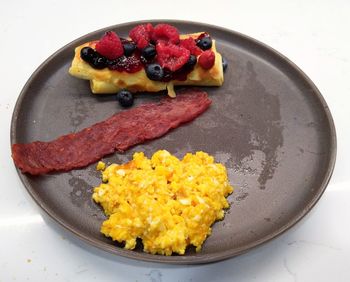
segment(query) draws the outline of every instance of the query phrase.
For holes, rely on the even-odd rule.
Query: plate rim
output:
[[[228,28],[202,22],[171,19],[150,19],[148,20],[134,21],[121,23],[101,28],[83,35],[61,47],[40,64],[27,80],[18,97],[12,114],[10,132],[10,146],[15,143],[17,134],[16,125],[16,120],[26,93],[32,82],[47,64],[61,52],[69,47],[73,47],[77,42],[90,35],[110,29],[117,29],[127,26],[148,23],[163,23],[189,25],[199,25],[204,28],[215,29],[222,32],[232,34],[261,47],[271,54],[277,57],[296,71],[312,90],[312,94],[321,103],[323,111],[326,116],[330,131],[330,157],[326,172],[316,194],[312,198],[303,209],[284,225],[273,232],[251,243],[245,245],[239,248],[231,249],[206,255],[180,256],[168,256],[154,255],[143,252],[139,253],[109,245],[107,245],[103,242],[78,232],[74,227],[60,218],[53,209],[43,203],[32,190],[31,185],[25,175],[13,164],[24,187],[40,208],[55,222],[65,229],[81,239],[90,246],[105,251],[114,255],[118,255],[126,258],[158,263],[179,264],[199,264],[210,263],[226,259],[237,256],[270,241],[286,232],[294,226],[312,210],[323,194],[330,180],[334,170],[337,153],[337,140],[336,129],[333,118],[328,105],[319,90],[310,78],[292,61],[287,57],[272,47],[252,37]]]

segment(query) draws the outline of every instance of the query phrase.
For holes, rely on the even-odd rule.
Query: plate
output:
[[[186,152],[202,150],[214,156],[216,160],[226,165],[230,181],[236,190],[229,198],[231,205],[223,221],[214,224],[212,234],[205,242],[201,252],[196,253],[190,247],[184,256],[161,256],[144,253],[140,247],[134,250],[124,250],[122,246],[103,236],[98,229],[105,217],[100,207],[91,200],[92,189],[100,183],[100,176],[94,165],[64,173],[55,173],[35,177],[18,172],[19,176],[29,193],[43,210],[62,226],[93,246],[118,255],[134,259],[157,262],[181,264],[207,263],[235,256],[274,238],[291,227],[310,211],[325,190],[333,170],[336,154],[336,134],[331,114],[319,91],[307,76],[294,64],[285,57],[262,43],[239,33],[215,26],[191,22],[162,20],[151,23],[166,22],[175,25],[183,34],[207,30],[217,41],[218,50],[228,61],[224,85],[218,88],[209,87],[205,88],[213,102],[209,110],[195,120],[172,131],[162,138],[135,147],[122,154],[115,154],[103,159],[107,162],[127,162],[135,151],[144,151],[147,156],[159,149],[166,149],[181,158]],[[48,58],[33,74],[21,92],[14,110],[11,128],[11,143],[23,143],[37,140],[48,141],[61,135],[80,130],[110,116],[121,109],[116,103],[114,95],[92,95],[87,82],[70,76],[68,71],[76,46],[90,40],[97,39],[107,30],[114,30],[121,36],[126,36],[129,30],[141,22],[132,22],[106,28],[93,32],[70,43]],[[137,95],[136,104],[159,99],[163,94],[141,94]]]

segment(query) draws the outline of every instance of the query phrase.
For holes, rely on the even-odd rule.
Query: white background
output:
[[[20,1],[0,1],[0,83],[0,173],[1,177],[0,234],[0,281],[148,281],[152,282],[173,281],[350,281],[350,192],[349,188],[350,126],[350,1],[275,1],[271,0],[257,1],[149,1],[68,1],[64,0]],[[160,18],[191,20],[219,25],[251,36],[273,47],[296,63],[316,84],[330,107],[337,128],[338,148],[337,162],[333,176],[324,195],[310,214],[295,227],[275,240],[238,257],[221,262],[202,266],[176,266],[138,262],[107,254],[83,243],[48,219],[43,219],[41,213],[20,182],[11,159],[9,134],[11,114],[20,91],[31,74],[48,56],[67,43],[91,31],[121,22]]]

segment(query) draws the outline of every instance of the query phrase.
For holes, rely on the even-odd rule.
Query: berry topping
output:
[[[159,63],[163,68],[167,68],[171,71],[175,71],[181,68],[188,60],[190,56],[190,51],[180,46],[175,45],[170,43],[159,42],[156,46],[157,55],[157,59]]]
[[[179,34],[178,30],[175,27],[168,24],[159,24],[155,26],[151,37],[153,41],[158,42],[162,41],[169,42],[174,44],[178,44],[180,40],[179,38]]]
[[[185,48],[190,51],[191,54],[194,55],[198,56],[199,55],[203,52],[202,51],[196,44],[195,40],[191,37],[189,37],[189,38],[181,40],[180,41],[180,46],[184,47]]]
[[[127,56],[131,56],[135,50],[136,48],[135,44],[131,42],[127,41],[125,42],[123,42],[124,55]]]
[[[115,70],[121,72],[134,73],[143,69],[150,80],[166,82],[173,80],[181,81],[185,81],[197,64],[204,70],[212,68],[215,63],[215,53],[211,50],[213,42],[209,34],[204,32],[198,36],[181,39],[178,30],[172,25],[161,23],[153,27],[151,23],[146,23],[134,27],[129,33],[129,38],[119,38],[115,32],[109,31],[95,44],[95,48],[85,47],[80,50],[80,57],[91,66],[96,69],[102,69],[107,67],[111,70]],[[123,90],[118,95],[118,99],[123,107],[130,106],[133,102],[133,96],[129,91]],[[227,61],[222,56],[222,62],[223,72],[227,69]]]
[[[164,75],[164,71],[162,67],[158,64],[150,64],[146,66],[146,73],[147,77],[151,80],[158,81],[162,80],[162,79]]]
[[[147,46],[143,49],[142,50],[141,55],[147,60],[149,60],[153,59],[156,55],[156,49],[154,45],[149,45]]]
[[[134,99],[134,98],[131,92],[126,90],[120,90],[117,94],[117,99],[121,106],[125,107],[129,107],[133,105]]]
[[[97,52],[102,55],[108,59],[112,60],[117,58],[123,55],[124,51],[121,41],[115,32],[111,31],[109,31],[105,33],[105,34],[96,45],[95,47]]]
[[[92,62],[93,59],[95,55],[95,50],[90,47],[83,47],[81,50],[80,55],[83,60],[87,62]]]
[[[91,63],[90,64],[96,69],[102,69],[106,67],[107,67],[107,59],[104,57],[100,55],[96,55],[93,59]]]
[[[204,69],[209,69],[214,65],[215,61],[215,54],[214,52],[210,50],[205,50],[200,56],[198,62],[200,66]]]
[[[207,50],[211,48],[212,46],[212,40],[210,36],[206,33],[204,33],[200,35],[197,40],[197,46],[203,50]]]
[[[197,57],[194,55],[190,55],[189,59],[188,60],[181,68],[174,72],[170,72],[170,80],[173,79],[175,80],[184,81],[186,80],[188,75],[194,68],[197,62]],[[166,75],[164,75],[163,81],[170,81],[168,80],[166,80]]]
[[[138,71],[142,69],[143,65],[138,56],[133,55],[128,57],[124,56],[120,57],[115,60],[110,60],[108,63],[108,68],[112,70],[123,71],[125,71],[129,73],[133,73]]]
[[[190,55],[189,59],[184,66],[187,68],[191,69],[194,68],[195,64],[196,66],[197,61],[197,57],[194,55]]]
[[[164,73],[162,81],[167,82],[168,82],[173,79],[173,74],[175,74],[168,69],[163,69]]]
[[[129,33],[130,38],[134,41],[139,49],[142,49],[146,47],[149,43],[151,38],[151,34],[153,33],[153,27],[150,23],[146,23],[148,24],[139,25],[133,28]]]
[[[96,69],[102,69],[106,67],[107,67],[107,59],[103,56],[101,55],[93,49],[89,47],[85,47],[81,49],[80,55],[83,60],[90,64],[90,66],[91,66]]]
[[[222,61],[223,71],[225,72],[228,66],[228,64],[227,60],[223,57],[222,56]]]
[[[203,38],[206,37],[210,37],[210,35],[206,32],[204,32],[200,34],[197,38],[196,42],[197,42]]]

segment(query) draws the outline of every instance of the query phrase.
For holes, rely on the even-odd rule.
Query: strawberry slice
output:
[[[180,46],[170,43],[166,43],[162,41],[159,41],[156,46],[157,56],[157,60],[162,67],[168,69],[173,72],[181,68],[189,59],[190,55],[190,51]]]
[[[116,33],[112,31],[107,31],[97,43],[95,47],[97,52],[102,55],[108,59],[113,60],[123,55],[124,52],[122,44],[120,39]]]

